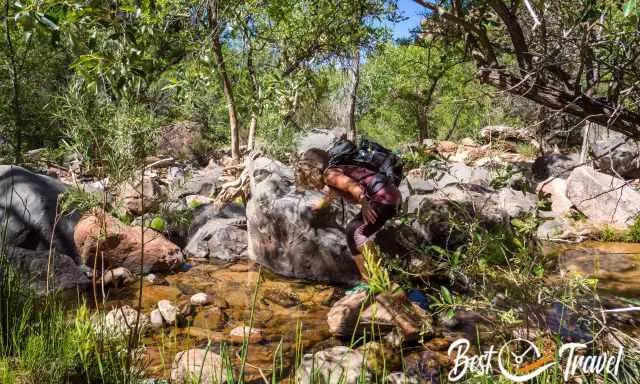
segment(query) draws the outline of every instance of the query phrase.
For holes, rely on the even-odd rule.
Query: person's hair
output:
[[[295,175],[296,186],[298,190],[317,189],[322,189],[325,185],[323,175],[325,169],[328,163],[328,155],[326,151],[318,149],[310,149],[303,154],[296,164]]]

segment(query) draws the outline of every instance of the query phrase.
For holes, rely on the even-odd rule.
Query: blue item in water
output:
[[[190,263],[183,263],[180,265],[180,269],[183,273],[184,272],[188,271],[193,268],[193,265]]]
[[[412,302],[413,302],[423,309],[427,310],[429,306],[428,300],[426,296],[424,295],[422,291],[418,290],[410,290],[407,295],[407,298]]]
[[[360,282],[350,289],[346,291],[345,295],[349,295],[354,294],[361,291],[367,291],[369,288],[367,283],[363,282]]]

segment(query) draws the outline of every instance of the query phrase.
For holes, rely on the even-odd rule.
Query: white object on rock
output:
[[[402,372],[392,372],[394,373],[390,373],[387,377],[387,383],[392,384],[419,384],[419,380],[416,378],[412,376],[408,376],[406,375]]]
[[[155,309],[151,311],[150,316],[150,322],[152,327],[157,328],[161,328],[163,325],[163,319],[162,315],[158,309]]]
[[[121,267],[116,267],[118,268],[111,269],[105,272],[102,277],[102,283],[106,286],[114,285],[119,286],[126,285],[134,281],[135,279],[133,275],[127,268]]]
[[[206,305],[210,303],[210,298],[206,293],[202,292],[195,294],[191,296],[190,300],[191,304],[198,306],[202,306]]]
[[[150,283],[154,283],[157,279],[157,276],[154,274],[149,274],[144,277],[144,280]]]
[[[263,332],[262,329],[256,328],[252,328],[245,326],[241,326],[235,328],[230,331],[229,335],[232,342],[237,343],[242,343],[246,340],[251,344],[259,343],[264,340]]]
[[[158,303],[158,309],[166,323],[170,325],[175,323],[177,316],[178,309],[168,300],[160,300]]]

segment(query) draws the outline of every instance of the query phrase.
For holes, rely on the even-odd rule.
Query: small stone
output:
[[[231,330],[229,334],[231,342],[235,343],[242,344],[247,336],[249,344],[254,344],[262,342],[264,340],[263,331],[257,328],[251,328],[244,326],[245,327],[237,327]]]
[[[162,316],[165,321],[170,325],[176,323],[177,313],[177,308],[168,300],[160,300],[158,303],[158,309]]]
[[[151,283],[151,284],[155,283],[158,279],[156,275],[154,274],[149,274],[144,277],[144,279],[145,281]]]
[[[410,178],[417,179],[423,179],[425,173],[424,168],[414,168],[416,169],[412,169],[407,172],[407,178],[412,179]]]
[[[327,320],[330,331],[332,335],[342,337],[347,337],[352,334],[357,322],[359,313],[364,309],[367,297],[367,293],[362,291],[349,295],[345,296],[334,304],[327,314]]]
[[[163,325],[163,318],[161,313],[158,309],[154,309],[150,314],[150,318],[151,326],[154,328],[161,328]]]
[[[118,287],[123,286],[135,281],[133,274],[127,269],[123,267],[118,267],[113,269],[112,269],[105,272],[102,277],[102,283],[106,286],[113,286]]]
[[[205,293],[201,292],[193,295],[190,299],[191,304],[198,306],[202,306],[206,305],[210,303],[210,299],[208,295]]]
[[[103,332],[112,333],[116,333],[124,335],[128,334],[134,327],[138,319],[138,326],[141,333],[149,326],[149,319],[146,315],[137,313],[139,312],[126,304],[125,306],[119,307],[112,310],[105,316]]]
[[[428,149],[434,149],[436,146],[436,144],[434,140],[432,139],[425,139],[422,141],[422,145]]]
[[[412,376],[408,376],[406,375],[402,372],[393,372],[387,376],[387,382],[390,384],[419,384],[419,380],[416,378]]]

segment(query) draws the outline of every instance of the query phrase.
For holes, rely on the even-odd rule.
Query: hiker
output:
[[[299,188],[311,188],[323,191],[324,195],[313,207],[313,211],[319,211],[334,199],[340,197],[360,205],[362,210],[354,219],[349,222],[346,229],[348,245],[353,256],[354,262],[363,280],[367,280],[362,252],[365,245],[372,241],[375,235],[384,225],[386,221],[395,216],[402,199],[398,186],[401,178],[402,169],[398,157],[387,149],[366,139],[362,139],[359,148],[345,138],[341,138],[327,151],[312,149],[304,153],[296,168],[296,183]]]

